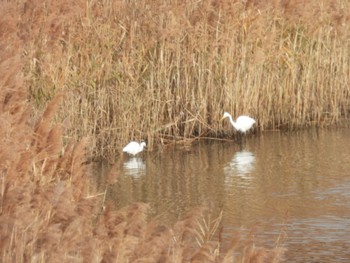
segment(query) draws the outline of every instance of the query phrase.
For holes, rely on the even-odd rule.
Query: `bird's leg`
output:
[[[242,136],[244,141],[245,142],[246,142],[247,134],[245,132]]]
[[[242,133],[239,132],[237,136],[237,142],[241,151],[242,151],[243,146],[242,137]]]
[[[242,133],[238,132],[237,135],[237,141],[240,145],[242,142]]]
[[[237,134],[237,143],[239,144],[241,152],[243,149],[243,140],[245,140],[245,134],[244,134],[240,132]]]
[[[238,142],[240,150],[241,151],[243,151],[243,147],[242,136],[240,136],[241,138]]]

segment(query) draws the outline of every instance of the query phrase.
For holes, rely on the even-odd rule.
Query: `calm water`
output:
[[[225,230],[225,237],[229,238],[236,231],[242,227],[247,229],[256,225],[255,243],[260,246],[272,247],[282,228],[286,230],[288,235],[284,243],[288,250],[285,257],[287,262],[350,262],[350,130],[344,129],[333,131],[305,132],[284,134],[279,132],[265,133],[261,136],[248,138],[242,147],[231,141],[215,141],[197,142],[186,148],[170,148],[154,152],[145,152],[134,159],[125,155],[116,168],[119,174],[118,183],[107,187],[108,199],[113,201],[118,208],[135,201],[143,201],[151,204],[153,214],[165,222],[172,223],[179,219],[192,208],[205,204],[215,208],[213,213],[217,215],[222,208],[224,212],[222,223]],[[98,182],[103,185],[103,178]]]

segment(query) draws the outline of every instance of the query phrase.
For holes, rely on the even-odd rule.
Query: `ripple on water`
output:
[[[185,151],[168,149],[161,152],[145,152],[142,156],[125,160],[117,171],[125,175],[118,178],[118,183],[108,188],[108,196],[121,206],[137,201],[147,202],[151,205],[153,213],[166,223],[173,222],[183,217],[186,212],[202,204],[210,204],[218,211],[223,210],[222,224],[225,230],[225,236],[230,237],[231,230],[253,225],[258,221],[260,225],[255,236],[257,245],[271,247],[282,225],[287,221],[287,237],[285,244],[287,249],[286,262],[350,262],[350,183],[349,179],[350,163],[350,130],[321,130],[316,132],[278,133],[265,133],[260,136],[248,137],[242,148],[230,141],[219,142],[212,141],[195,143]],[[286,214],[290,214],[286,221]]]

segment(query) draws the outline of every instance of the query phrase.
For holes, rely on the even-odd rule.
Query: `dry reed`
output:
[[[116,211],[103,204],[103,195],[97,194],[89,182],[91,170],[87,163],[86,148],[90,142],[86,138],[77,143],[70,141],[63,144],[63,127],[55,122],[55,115],[61,111],[60,107],[69,96],[63,92],[53,96],[54,92],[47,98],[43,112],[32,113],[33,106],[27,100],[29,92],[28,80],[22,70],[28,66],[26,60],[32,39],[38,45],[55,45],[55,39],[40,39],[41,34],[48,34],[45,30],[60,31],[61,27],[59,17],[55,16],[49,27],[41,28],[42,23],[49,23],[52,8],[65,18],[72,2],[61,2],[56,6],[46,1],[44,6],[34,1],[1,2],[0,18],[0,118],[0,262],[7,262],[220,262],[225,253],[219,250],[221,242],[212,240],[219,225],[219,219],[204,221],[204,210],[195,210],[172,227],[166,226],[147,220],[148,204],[136,203]],[[257,262],[264,256],[252,257],[255,247],[245,254],[245,262]],[[42,67],[44,60],[37,58],[32,66],[41,67],[36,84],[47,69]],[[47,94],[43,90],[37,89],[36,99],[44,98]],[[277,247],[271,250],[263,249],[264,253],[271,253],[280,256],[277,252],[281,249]],[[37,27],[23,19],[26,15],[35,21]],[[41,20],[42,7],[48,16]],[[115,175],[111,175],[111,181],[116,180]],[[32,86],[31,95],[37,87]]]
[[[147,139],[150,150],[157,143],[165,143],[170,140],[208,136],[223,136],[231,132],[232,127],[218,122],[223,112],[228,110],[234,116],[247,113],[258,120],[258,130],[275,129],[296,129],[312,126],[323,126],[338,123],[349,117],[349,89],[350,63],[349,44],[350,6],[348,1],[227,1],[75,1],[73,5],[67,1],[48,1],[42,6],[40,1],[18,1],[23,10],[19,27],[21,37],[26,43],[26,71],[31,87],[31,100],[42,109],[57,91],[67,94],[59,118],[66,121],[70,137],[77,138],[92,136],[96,141],[97,155],[114,156],[124,143],[132,139]]]

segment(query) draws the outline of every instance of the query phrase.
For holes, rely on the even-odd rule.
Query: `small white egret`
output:
[[[125,152],[131,155],[135,155],[142,151],[143,151],[143,149],[146,145],[146,143],[144,142],[139,143],[135,141],[131,141],[130,143],[123,148],[123,152]]]
[[[232,117],[228,112],[224,112],[223,118],[220,120],[222,120],[228,117],[232,125],[236,130],[241,132],[244,133],[251,129],[252,127],[256,122],[254,119],[248,116],[239,116],[235,122]]]

